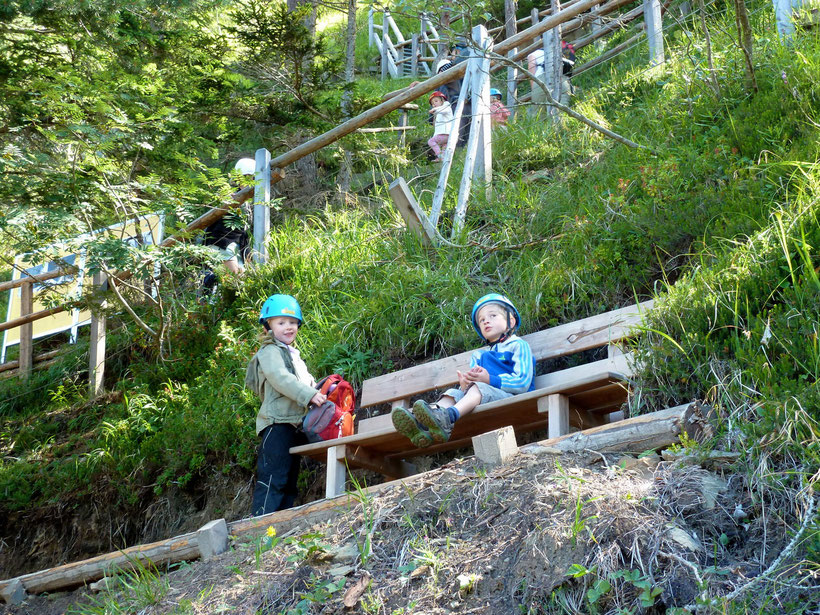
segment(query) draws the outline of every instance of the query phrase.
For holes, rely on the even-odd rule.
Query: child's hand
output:
[[[310,403],[316,406],[320,406],[327,401],[327,396],[321,393],[322,392],[318,392],[311,398]]]
[[[459,384],[459,388],[463,391],[467,390],[471,384],[466,378],[466,374],[461,372],[462,371],[457,371],[458,380]]]
[[[485,368],[477,366],[470,369],[465,375],[465,377],[469,383],[481,382],[489,384],[490,380],[489,372]]]

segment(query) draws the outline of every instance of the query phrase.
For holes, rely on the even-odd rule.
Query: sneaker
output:
[[[413,445],[419,448],[425,448],[431,445],[433,440],[429,431],[414,417],[413,413],[402,407],[395,407],[391,413],[391,418],[393,425],[397,431],[409,439]]]
[[[433,440],[437,442],[448,442],[454,424],[450,419],[448,412],[434,404],[429,404],[422,400],[417,400],[413,406],[413,414],[418,421],[424,426],[428,428]]]

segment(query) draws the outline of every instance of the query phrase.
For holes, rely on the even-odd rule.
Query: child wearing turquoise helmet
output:
[[[304,318],[298,301],[290,295],[277,294],[269,297],[262,306],[259,319],[265,330],[261,347],[250,361],[246,373],[245,385],[261,398],[261,406],[256,418],[256,430],[261,439],[258,452],[256,478],[251,513],[256,516],[292,507],[296,497],[300,457],[289,453],[289,448],[308,443],[304,433],[298,429],[310,403],[320,405],[326,401],[326,396],[314,389],[316,383],[293,343]]]
[[[493,293],[482,296],[473,306],[471,317],[473,328],[489,346],[472,352],[469,370],[457,373],[459,388],[448,389],[435,403],[430,404],[423,400],[417,400],[410,410],[398,406],[391,413],[391,419],[396,430],[406,436],[416,446],[423,448],[429,446],[434,442],[447,442],[457,420],[475,409],[479,404],[494,401],[532,390],[535,366],[529,343],[514,334],[522,322],[520,314],[512,302],[502,294]]]
[[[501,126],[505,126],[512,113],[506,108],[502,102],[502,92],[495,88],[491,88],[490,93],[490,105],[491,123],[493,127]]]

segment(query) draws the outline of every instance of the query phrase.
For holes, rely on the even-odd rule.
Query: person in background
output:
[[[421,449],[435,442],[447,442],[458,419],[471,412],[480,404],[507,398],[534,389],[535,365],[529,343],[514,334],[521,322],[518,311],[508,298],[494,292],[480,298],[474,305],[471,317],[474,329],[489,346],[472,352],[469,369],[465,372],[457,371],[459,387],[447,390],[436,403],[430,404],[423,400],[416,400],[411,410],[401,407],[394,408],[391,413],[391,420],[396,430]]]
[[[238,275],[244,272],[244,262],[249,243],[248,238],[250,227],[247,221],[252,214],[245,205],[232,210],[205,229],[204,234],[203,245],[212,247],[220,257],[222,265],[228,272]],[[250,158],[242,158],[235,163],[234,171],[238,171],[241,176],[239,188],[252,184],[255,174],[255,160]],[[200,293],[200,300],[204,302],[204,297],[214,294],[217,281],[217,274],[209,269],[204,272]]]
[[[245,386],[255,392],[261,400],[261,406],[256,418],[256,432],[261,439],[258,452],[256,479],[252,504],[252,515],[257,516],[292,507],[296,497],[300,457],[289,453],[289,448],[307,443],[307,438],[299,428],[309,404],[321,405],[327,400],[326,396],[315,389],[315,380],[293,344],[303,320],[300,305],[291,295],[276,294],[269,297],[262,306],[259,321],[264,327],[261,346],[248,365],[246,372]]]
[[[569,104],[570,96],[574,91],[570,79],[575,61],[575,50],[571,44],[561,41],[562,53],[561,93],[559,102],[565,105]],[[528,61],[528,69],[537,79],[544,81],[546,76],[545,65],[545,54],[543,48],[539,48],[530,53],[527,57]],[[546,102],[546,95],[543,89],[531,79],[531,99],[532,105],[529,111],[531,115],[537,115]]]
[[[527,57],[528,66],[527,70],[535,76],[537,80],[544,81],[545,76],[544,59],[545,56],[543,48],[539,48],[530,53]],[[532,117],[539,114],[546,101],[546,94],[541,86],[534,81],[530,79],[531,89],[531,95],[529,113]]]
[[[441,149],[446,146],[453,126],[453,116],[451,106],[443,93],[437,90],[432,93],[429,98],[429,102],[431,106],[429,113],[433,115],[434,119],[434,135],[428,140],[428,144],[435,156],[435,162],[441,162]]]
[[[503,104],[501,100],[502,96],[501,92],[495,88],[491,88],[490,93],[490,108],[492,127],[505,126],[510,116],[510,112]]]

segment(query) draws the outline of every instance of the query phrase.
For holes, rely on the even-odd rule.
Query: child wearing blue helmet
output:
[[[276,294],[269,297],[262,306],[259,322],[266,328],[262,345],[248,365],[245,382],[246,386],[257,393],[261,400],[261,406],[256,418],[256,430],[261,439],[258,454],[256,479],[251,512],[256,516],[292,507],[296,497],[300,457],[289,453],[291,447],[308,443],[304,433],[298,429],[310,403],[321,405],[327,397],[315,389],[315,380],[293,344],[303,319],[301,309],[296,299],[289,295]]]
[[[421,448],[429,446],[434,442],[445,442],[449,440],[455,422],[461,417],[473,411],[479,404],[492,402],[534,389],[534,362],[529,344],[514,333],[521,324],[520,315],[511,301],[503,295],[492,293],[480,298],[474,305],[471,318],[475,330],[489,346],[473,352],[467,372],[457,372],[459,387],[447,390],[436,403],[430,404],[422,400],[415,401],[411,411],[398,406],[391,413],[391,419],[396,430],[409,438],[414,445]]]

